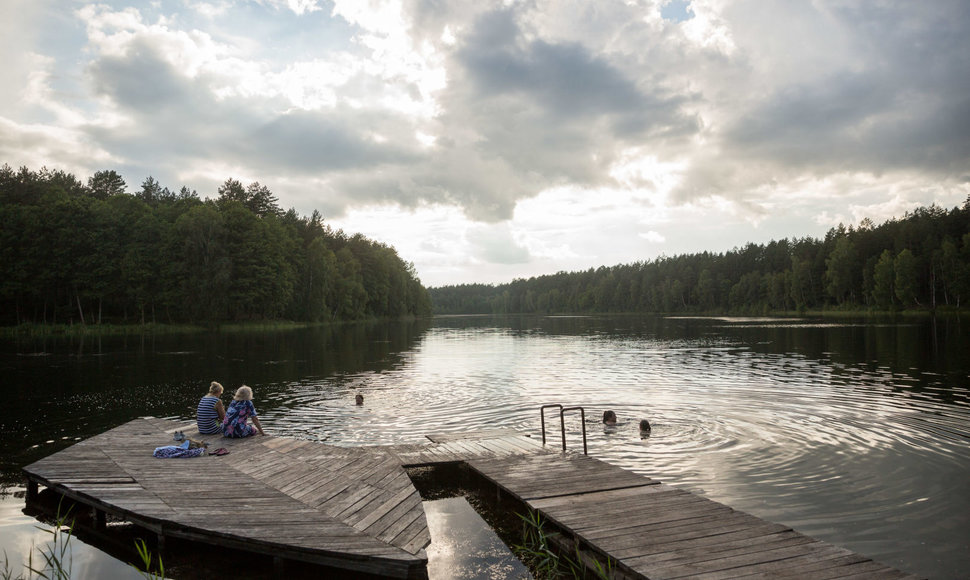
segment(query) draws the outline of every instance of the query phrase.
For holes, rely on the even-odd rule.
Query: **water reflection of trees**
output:
[[[733,346],[776,357],[799,356],[828,365],[834,381],[844,377],[847,382],[852,382],[850,375],[867,374],[869,382],[891,386],[892,390],[919,393],[943,403],[967,402],[967,395],[955,387],[966,383],[970,368],[965,352],[970,351],[970,342],[965,332],[966,321],[958,316],[936,317],[757,318],[675,317],[632,315],[589,315],[567,316],[517,315],[435,317],[434,327],[453,329],[483,329],[498,328],[514,334],[536,333],[637,340],[654,339],[671,349],[678,345],[701,346]]]
[[[223,383],[229,393],[243,383],[256,387],[256,399],[265,401],[283,393],[288,385],[305,377],[329,377],[369,371],[381,372],[401,366],[405,354],[414,351],[431,322],[419,319],[411,321],[351,323],[277,331],[249,331],[172,335],[43,338],[28,342],[0,343],[0,368],[4,373],[6,396],[5,413],[0,423],[4,435],[0,452],[11,469],[73,443],[76,437],[89,437],[140,416],[192,417],[199,398],[213,379]]]

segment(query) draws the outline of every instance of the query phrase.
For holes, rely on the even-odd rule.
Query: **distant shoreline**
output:
[[[162,323],[132,324],[45,324],[26,323],[15,326],[0,326],[0,338],[27,338],[56,337],[136,335],[153,334],[180,334],[210,332],[229,332],[274,331],[304,328],[321,328],[347,324],[404,320],[413,320],[417,317],[411,316],[394,319],[379,319],[373,318],[353,321],[298,322],[281,320],[277,321],[240,322],[213,324],[166,324]]]
[[[0,339],[20,338],[142,335],[147,334],[179,334],[209,332],[231,332],[274,331],[332,326],[359,323],[387,322],[417,319],[413,316],[399,319],[369,319],[358,321],[309,322],[273,321],[223,323],[217,325],[195,324],[56,324],[27,324],[0,327]],[[853,310],[820,310],[767,312],[762,314],[731,312],[682,312],[654,313],[620,312],[537,313],[533,312],[509,313],[459,313],[435,314],[428,317],[444,319],[470,317],[480,318],[516,316],[555,317],[637,316],[642,317],[659,317],[676,319],[689,318],[726,318],[761,319],[766,318],[791,319],[807,317],[839,318],[850,317],[879,318],[922,318],[936,316],[970,316],[970,309],[947,307],[934,310],[901,310],[897,311]]]

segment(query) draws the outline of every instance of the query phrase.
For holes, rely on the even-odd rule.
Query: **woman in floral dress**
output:
[[[222,424],[223,437],[239,438],[251,436],[256,434],[265,435],[260,423],[254,406],[252,402],[253,395],[251,387],[244,385],[236,390],[233,400],[228,409]],[[253,425],[246,423],[251,417]]]

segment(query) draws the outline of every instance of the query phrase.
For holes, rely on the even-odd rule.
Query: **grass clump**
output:
[[[533,511],[526,515],[517,514],[522,523],[522,543],[513,545],[513,552],[530,570],[536,580],[558,580],[572,578],[576,580],[596,579],[608,580],[612,577],[614,562],[609,558],[604,566],[597,558],[582,558],[578,542],[572,553],[564,552],[562,548],[561,533],[549,531],[539,511]]]
[[[51,538],[43,547],[30,549],[27,562],[23,565],[24,571],[19,573],[12,568],[8,555],[4,551],[2,564],[0,564],[0,580],[31,580],[35,579],[52,580],[70,580],[72,573],[72,554],[70,545],[74,530],[74,519],[70,517],[71,508],[62,511],[63,496],[53,523],[49,526],[35,526],[41,531],[50,534]],[[143,565],[143,570],[132,564],[133,567],[148,580],[162,580],[164,576],[164,567],[161,557],[157,558],[157,573],[152,571],[153,556],[142,539],[135,539],[135,547]],[[39,557],[35,560],[35,551]]]

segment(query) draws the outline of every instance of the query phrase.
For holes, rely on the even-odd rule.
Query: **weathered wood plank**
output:
[[[541,441],[524,435],[519,434],[515,436],[502,437],[500,440],[510,445],[521,448],[525,452],[545,451],[558,453],[559,449],[549,448],[543,445]]]
[[[451,441],[460,440],[495,438],[505,436],[519,435],[520,433],[514,429],[508,428],[499,428],[495,429],[491,429],[475,431],[451,432],[447,432],[430,434],[425,437],[434,443],[446,443]]]
[[[618,536],[634,537],[640,535],[649,534],[652,543],[669,542],[676,542],[695,537],[721,535],[757,527],[750,516],[744,517],[726,507],[720,510],[707,512],[701,515],[691,514],[683,516],[674,512],[645,525],[632,524],[617,530],[602,528],[582,531],[584,536],[599,542],[619,542]]]
[[[815,543],[761,550],[756,552],[729,556],[721,558],[715,557],[695,560],[668,561],[644,567],[643,571],[649,570],[649,574],[671,579],[692,576],[703,573],[721,571],[758,563],[779,562],[799,556],[817,557],[821,559],[825,555],[845,555],[847,551],[819,542]]]
[[[390,543],[394,543],[395,539],[419,518],[424,518],[424,514],[423,510],[410,509],[415,506],[411,505],[405,510],[398,519],[393,522],[382,531],[377,533],[376,537]],[[408,500],[400,505],[407,506],[413,500]],[[375,524],[371,529],[377,528]],[[419,497],[416,501],[420,504]]]
[[[585,511],[592,505],[597,503],[610,504],[616,501],[622,501],[630,498],[648,494],[649,500],[658,503],[664,501],[671,501],[676,498],[693,496],[684,490],[657,485],[648,485],[593,492],[588,494],[560,496],[533,500],[532,506],[541,509],[550,509],[565,510],[573,506]]]
[[[414,537],[402,546],[404,550],[415,554],[431,544],[431,538],[429,529],[425,522],[424,526],[414,534]]]
[[[257,477],[262,482],[276,489],[283,489],[304,480],[313,475],[314,470],[306,465],[297,462],[285,460],[281,463],[285,466],[284,470],[273,473],[267,473]]]
[[[656,565],[662,563],[668,564],[683,561],[699,562],[708,559],[720,559],[785,547],[791,547],[818,542],[818,541],[793,531],[787,531],[774,534],[737,539],[726,539],[720,536],[706,536],[650,549],[642,550],[649,553],[626,558],[620,553],[615,554],[623,559],[624,563],[632,567]]]
[[[633,558],[671,551],[695,541],[709,541],[713,543],[764,537],[791,532],[790,528],[779,524],[765,523],[758,525],[743,521],[727,526],[716,520],[708,520],[716,525],[707,527],[688,525],[664,530],[655,525],[648,528],[635,528],[639,533],[626,535],[605,537],[598,540],[598,545],[607,546],[610,552],[619,558]]]
[[[317,488],[312,495],[306,497],[302,500],[312,507],[319,509],[324,509],[328,502],[351,487],[353,484],[342,477],[337,477],[324,485]]]
[[[528,453],[534,453],[542,450],[542,443],[533,444],[532,440],[521,436],[516,437],[504,437],[487,440],[492,444],[499,448],[507,451],[509,455],[514,455]]]
[[[476,443],[498,457],[506,457],[512,455],[520,454],[521,451],[503,442],[499,439],[484,439],[480,440],[477,440]]]
[[[402,546],[406,550],[415,553],[420,550],[430,542],[430,532],[425,518],[415,517],[412,522],[393,539],[393,544]]]
[[[381,496],[381,490],[368,486],[351,486],[345,492],[340,494],[323,506],[323,510],[330,515],[336,518],[343,520],[348,513],[352,514],[357,512],[361,506],[366,505],[372,498]]]
[[[748,579],[753,580],[761,578],[810,578],[814,580],[834,579],[853,574],[848,570],[868,571],[883,570],[887,567],[857,554],[850,554],[845,556],[834,555],[829,558],[820,559],[816,556],[802,556],[783,560],[738,567],[732,569],[695,575],[693,578],[712,580]]]
[[[404,489],[386,499],[381,504],[376,506],[365,514],[361,513],[359,517],[349,519],[354,525],[360,529],[367,529],[407,500],[413,500],[413,497],[417,492],[413,489]]]
[[[378,538],[390,541],[417,517],[424,517],[423,509],[417,509],[421,507],[420,497],[410,496],[365,529],[368,533]]]
[[[324,490],[340,477],[338,474],[327,472],[318,472],[317,479],[301,488],[288,491],[289,494],[309,505],[316,505],[320,495],[324,494]]]
[[[667,517],[673,513],[683,516],[690,514],[729,509],[727,506],[689,495],[669,498],[660,497],[644,500],[640,498],[629,498],[624,501],[617,501],[613,503],[589,502],[584,510],[582,505],[575,505],[557,508],[546,508],[546,512],[556,517],[556,519],[578,529],[594,530],[602,527],[604,522],[614,529],[635,515],[640,525],[650,523],[656,516]]]

